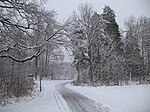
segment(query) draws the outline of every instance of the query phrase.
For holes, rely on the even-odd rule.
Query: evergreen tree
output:
[[[105,45],[106,49],[105,47],[106,52],[105,50],[106,58],[106,62],[107,64],[105,65],[106,71],[108,71],[106,75],[107,75],[107,80],[109,81],[105,81],[109,84],[112,79],[117,81],[118,84],[118,76],[122,74],[121,72],[122,66],[120,66],[122,62],[122,56],[123,52],[122,48],[122,44],[119,31],[119,27],[115,19],[115,17],[116,17],[114,12],[109,6],[105,6],[103,10],[102,17],[105,24],[105,29],[104,29],[106,36],[105,41],[106,39]],[[115,77],[117,78],[114,78]]]

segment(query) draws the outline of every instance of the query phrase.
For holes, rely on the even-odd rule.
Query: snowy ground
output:
[[[102,104],[110,109],[109,111],[112,112],[150,112],[150,85],[142,85],[122,86],[102,87],[81,87],[73,86],[70,84],[67,85],[67,87],[77,92],[78,93],[82,94],[90,99],[92,99],[96,102]]]
[[[107,110],[109,109],[101,105],[96,103],[96,102],[91,99],[89,99],[86,97],[71,90],[65,87],[65,86],[68,82],[67,83],[63,83],[56,85],[56,87],[59,92],[65,100],[66,101],[71,112],[110,112]]]
[[[32,100],[28,101],[22,101],[12,104],[10,104],[6,106],[0,106],[0,112],[70,112],[68,107],[67,105],[68,102],[73,104],[71,100],[67,102],[65,101],[69,96],[66,95],[74,95],[75,99],[74,103],[74,104],[78,104],[75,101],[79,101],[78,103],[81,105],[85,100],[84,104],[87,108],[87,100],[80,98],[81,94],[86,97],[93,100],[98,104],[103,106],[104,107],[108,107],[109,112],[150,112],[150,85],[123,86],[101,87],[82,87],[72,86],[70,83],[65,86],[70,89],[66,89],[61,87],[60,83],[61,84],[71,81],[42,81],[43,89],[41,93],[37,96],[36,97],[34,96]],[[60,92],[57,91],[58,89],[62,91],[62,89],[63,89],[63,97],[58,93]],[[80,93],[76,95],[73,91]],[[72,91],[72,92],[68,90],[71,89]],[[73,97],[71,96],[70,96],[70,99]],[[90,104],[89,108],[92,105]],[[67,98],[64,100],[63,98]],[[83,106],[81,106],[81,107],[85,107]],[[77,98],[75,97],[78,96]]]
[[[66,81],[42,81],[43,89],[41,93],[35,98],[29,101],[22,101],[14,104],[10,104],[6,106],[1,106],[0,108],[0,112],[69,112],[69,111],[68,107],[66,103],[58,92],[56,91],[55,86],[57,84],[65,82]]]

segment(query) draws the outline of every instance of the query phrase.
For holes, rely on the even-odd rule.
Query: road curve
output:
[[[62,96],[67,103],[68,106],[71,112],[108,112],[108,110],[97,104],[92,100],[89,99],[84,96],[73,91],[65,87],[65,83],[66,84],[70,82],[66,82],[61,84],[56,85],[56,88],[58,91]]]

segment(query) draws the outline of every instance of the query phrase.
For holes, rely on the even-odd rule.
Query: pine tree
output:
[[[105,29],[104,29],[106,37],[105,40],[106,40],[105,45],[106,49],[105,47],[106,56],[105,54],[106,59],[106,63],[105,67],[107,72],[106,71],[106,76],[108,81],[106,81],[108,84],[109,86],[110,81],[116,81],[117,85],[118,83],[118,76],[123,74],[121,72],[122,67],[120,66],[122,62],[121,58],[122,58],[123,51],[122,48],[122,44],[119,31],[119,27],[115,19],[115,17],[116,17],[114,12],[109,6],[105,6],[103,10],[102,17],[105,24]],[[117,78],[114,78],[115,77]]]

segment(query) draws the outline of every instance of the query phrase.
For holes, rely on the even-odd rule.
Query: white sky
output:
[[[108,5],[115,11],[117,23],[118,23],[120,28],[123,28],[124,24],[124,20],[127,19],[128,19],[129,16],[134,15],[136,17],[145,16],[150,17],[150,0],[47,0],[46,7],[47,9],[51,10],[55,10],[57,13],[58,14],[57,17],[58,20],[62,21],[68,18],[71,16],[73,11],[78,11],[78,8],[80,4],[84,3],[88,3],[92,5],[93,9],[97,11],[98,13],[102,13],[102,9],[103,9],[105,5]],[[66,61],[70,61],[70,57],[66,56],[65,59]]]
[[[150,17],[150,0],[47,0],[46,6],[48,10],[54,9],[57,13],[58,14],[57,16],[58,20],[62,20],[61,21],[68,18],[73,13],[71,12],[76,11],[78,10],[78,6],[83,3],[87,3],[92,4],[94,10],[95,10],[99,13],[101,13],[103,8],[105,5],[109,5],[115,12],[116,14],[116,18],[119,25],[122,29],[124,22],[124,20],[128,18],[129,16],[134,15],[135,17],[144,16]]]

